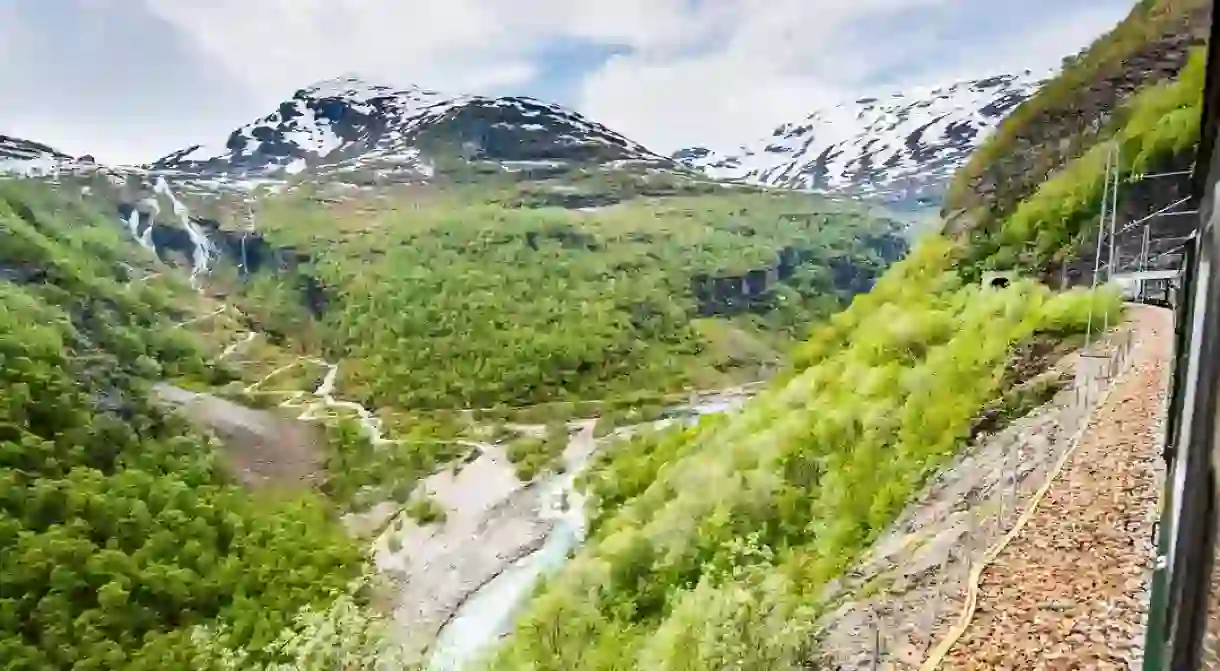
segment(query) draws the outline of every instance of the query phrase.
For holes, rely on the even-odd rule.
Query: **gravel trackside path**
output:
[[[1136,669],[1140,662],[1148,584],[1154,551],[1151,537],[1160,484],[1160,453],[1172,339],[1172,318],[1169,311],[1147,306],[1129,307],[1135,345],[1129,366],[1115,381],[1108,397],[1094,412],[1076,450],[1022,531],[981,574],[977,608],[969,625],[945,657],[940,669],[1007,669],[1011,670]]]

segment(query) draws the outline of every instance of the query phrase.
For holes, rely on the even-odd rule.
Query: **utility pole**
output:
[[[1106,158],[1105,178],[1103,184],[1103,195],[1098,222],[1098,235],[1093,272],[1091,282],[1091,291],[1095,291],[1097,284],[1097,278],[1100,268],[1100,256],[1105,235],[1105,225],[1106,213],[1109,200],[1110,173],[1114,153],[1107,151]],[[1093,316],[1092,301],[1090,307],[1087,325],[1085,347],[1086,352],[1090,344]]]
[[[1143,236],[1138,267],[1140,275],[1138,297],[1140,302],[1144,302],[1145,296],[1143,273],[1147,271],[1149,249],[1150,245],[1150,227],[1146,224],[1143,230]]]
[[[1114,183],[1110,193],[1111,199],[1109,233],[1109,263],[1107,277],[1107,284],[1112,280],[1115,270],[1115,223],[1117,215],[1117,198],[1121,168],[1121,148],[1117,143],[1114,147],[1113,175]],[[1103,333],[1108,331],[1108,311],[1104,315]]]

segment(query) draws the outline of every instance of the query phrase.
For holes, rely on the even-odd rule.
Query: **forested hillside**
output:
[[[1153,86],[1173,80],[1187,64],[1192,49],[1205,40],[1211,3],[1204,0],[1141,0],[1121,23],[1080,54],[1066,59],[1063,71],[1013,111],[954,176],[942,209],[948,233],[955,235],[980,229],[993,230],[1012,214],[1020,202],[1032,195],[1047,178],[1101,143],[1118,135],[1130,122],[1138,104],[1133,97]]]
[[[244,289],[251,311],[299,339],[307,335],[334,359],[344,359],[343,392],[373,405],[418,409],[513,406],[720,386],[755,378],[778,361],[813,320],[835,312],[907,251],[907,242],[899,225],[848,205],[812,196],[728,192],[664,198],[634,198],[610,207],[584,211],[547,207],[510,207],[493,191],[475,188],[393,192],[326,208],[307,195],[272,198],[261,204],[258,230],[275,245],[310,251],[311,263],[297,270],[317,280],[320,300],[309,301],[283,276],[256,278]]]
[[[477,184],[419,191],[409,188],[327,203],[308,189],[258,202],[257,236],[210,228],[218,254],[198,291],[187,283],[190,245],[167,238],[168,223],[152,232],[156,249],[143,249],[115,216],[113,197],[96,179],[88,186],[15,180],[0,183],[0,386],[3,434],[0,606],[0,657],[8,668],[198,668],[224,664],[215,646],[191,639],[199,624],[223,634],[219,647],[252,655],[251,663],[281,657],[282,635],[305,606],[326,606],[361,572],[366,554],[337,522],[336,513],[394,498],[405,501],[418,480],[457,455],[452,425],[423,418],[426,411],[605,398],[655,398],[660,392],[733,383],[773,370],[813,320],[832,314],[908,251],[899,225],[852,206],[807,196],[715,189],[657,198],[640,195],[634,180],[602,189],[615,206],[582,211],[546,206],[563,189]],[[337,393],[380,410],[393,441],[380,448],[347,423],[332,430],[317,491],[250,490],[239,485],[218,444],[153,401],[152,384],[163,381],[270,407],[255,384],[275,372],[274,395],[312,393],[325,372],[308,358],[317,354],[343,365]],[[526,471],[544,467],[524,458]]]
[[[1116,297],[1083,293],[1055,294],[1031,281],[1000,292],[965,283],[953,268],[956,258],[951,242],[930,239],[887,273],[876,287],[815,331],[794,359],[785,379],[733,416],[705,419],[692,429],[677,429],[611,447],[586,479],[594,500],[595,537],[533,602],[496,658],[493,668],[530,669],[788,669],[817,653],[811,646],[820,590],[881,532],[928,475],[959,448],[985,404],[1007,393],[1015,381],[1005,372],[1013,349],[1038,337],[1056,340],[1084,329],[1092,309],[1094,318],[1117,309]]]
[[[1189,158],[1198,141],[1202,103],[1202,87],[1206,53],[1201,47],[1194,50],[1187,65],[1176,78],[1146,86],[1131,97],[1118,114],[1123,120],[1110,137],[1108,144],[1097,144],[1053,174],[1027,197],[1019,201],[1008,216],[986,227],[971,231],[968,260],[979,267],[1002,268],[1020,267],[1038,269],[1074,258],[1078,253],[1082,243],[1092,232],[1086,228],[1097,221],[1104,188],[1107,153],[1112,144],[1118,147],[1118,167],[1121,177],[1128,180],[1164,167],[1167,162]]]
[[[314,496],[262,497],[239,488],[219,465],[208,441],[149,401],[150,380],[170,376],[220,384],[229,376],[204,362],[202,344],[185,330],[170,328],[192,294],[183,281],[132,282],[143,273],[122,228],[90,205],[32,182],[0,182],[0,664],[4,669],[199,669],[188,641],[193,625],[224,622],[232,628],[234,642],[258,652],[272,642],[301,606],[325,603],[359,571],[363,555]]]

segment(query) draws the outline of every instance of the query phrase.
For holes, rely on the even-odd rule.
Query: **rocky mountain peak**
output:
[[[222,143],[192,146],[160,158],[152,167],[218,174],[294,174],[306,171],[326,174],[359,172],[398,178],[431,178],[439,161],[461,161],[582,163],[633,160],[672,166],[672,161],[573,111],[528,97],[495,97],[450,94],[413,85],[403,88],[374,84],[348,73],[298,90],[269,114],[234,130]]]

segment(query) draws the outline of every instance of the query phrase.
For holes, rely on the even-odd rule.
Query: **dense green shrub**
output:
[[[421,525],[430,524],[436,522],[443,522],[446,518],[446,510],[435,499],[426,495],[422,495],[410,501],[405,510],[408,516]]]
[[[340,418],[326,423],[325,481],[321,485],[322,492],[344,508],[362,510],[380,501],[394,499],[406,503],[417,482],[433,472],[442,464],[459,457],[466,448],[456,442],[437,436],[427,424],[420,423],[409,430],[396,433],[394,441],[374,444],[365,428],[354,418]]]
[[[568,443],[569,434],[566,424],[562,422],[556,422],[548,425],[544,438],[522,437],[509,444],[507,452],[508,459],[515,465],[518,478],[523,481],[528,482],[544,471],[554,471],[563,469],[562,454]]]

